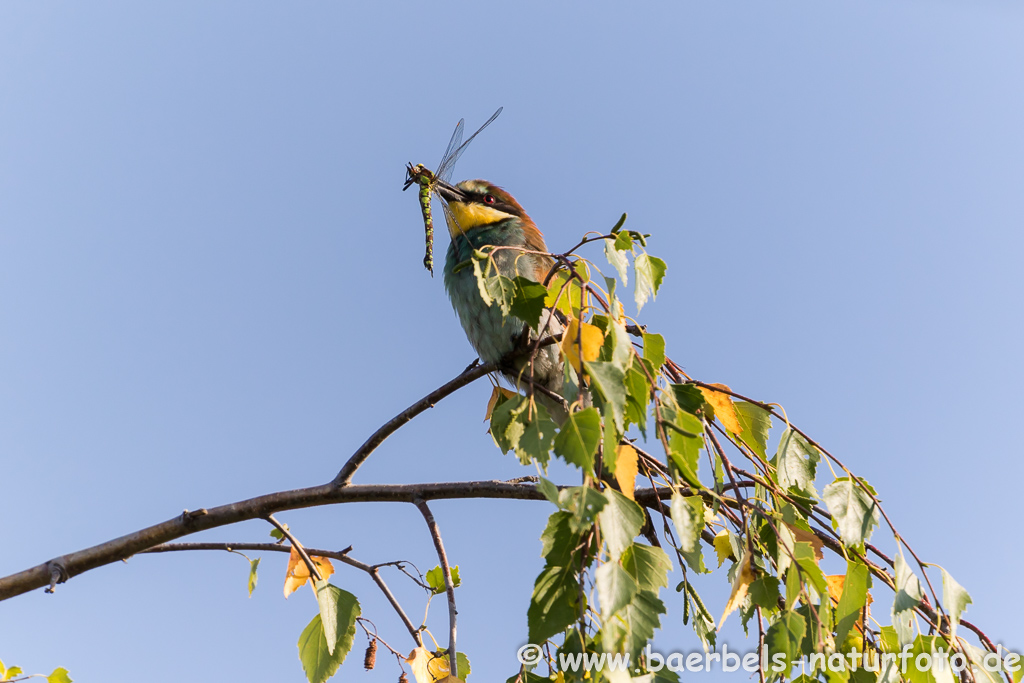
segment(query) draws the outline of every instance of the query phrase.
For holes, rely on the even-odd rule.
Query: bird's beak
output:
[[[438,194],[447,202],[452,203],[450,202],[464,203],[468,201],[468,195],[458,188],[442,181],[437,181],[435,189]]]

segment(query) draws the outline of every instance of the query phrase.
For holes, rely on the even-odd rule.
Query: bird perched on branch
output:
[[[494,251],[493,259],[499,274],[511,279],[519,276],[541,283],[554,264],[540,231],[518,202],[506,191],[484,180],[467,180],[454,186],[443,183],[438,185],[437,191],[447,204],[446,218],[451,239],[443,271],[445,287],[469,341],[484,362],[500,362],[515,351],[528,348],[539,337],[524,322],[512,316],[503,317],[500,305],[486,305],[480,294],[473,269],[464,267],[456,271],[455,266],[470,259],[474,251],[486,246],[516,247]],[[563,365],[558,345],[552,344],[539,349],[533,363],[532,382],[560,396],[563,383]],[[527,353],[512,361],[503,374],[516,386],[529,391],[529,359]],[[563,422],[566,416],[565,403],[539,392],[535,394],[557,423]],[[537,329],[546,331],[546,336],[563,332],[563,324],[556,318],[549,321],[546,310]]]

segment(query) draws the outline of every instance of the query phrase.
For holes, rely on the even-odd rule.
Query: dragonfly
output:
[[[445,152],[435,171],[431,171],[421,164],[407,164],[407,175],[403,191],[415,184],[419,185],[419,201],[425,229],[425,256],[423,260],[424,265],[433,276],[433,221],[431,209],[431,194],[437,194],[446,212],[448,208],[443,199],[436,191],[439,186],[451,187],[449,183],[456,162],[473,139],[497,118],[504,108],[500,106],[491,117],[463,143],[462,139],[464,128],[464,119],[460,120],[456,126]]]

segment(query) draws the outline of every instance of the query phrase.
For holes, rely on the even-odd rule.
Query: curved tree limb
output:
[[[202,531],[253,519],[263,518],[278,511],[356,502],[398,502],[413,503],[417,500],[474,499],[501,499],[546,500],[534,483],[519,481],[507,482],[492,480],[417,484],[351,485],[337,488],[333,483],[318,486],[277,492],[213,508],[184,513],[166,521],[58,558],[0,579],[0,601],[50,584],[53,566],[62,568],[64,580],[87,571],[128,558],[155,546]],[[666,498],[671,495],[669,490],[638,489],[635,494],[638,501],[654,501],[655,496]]]

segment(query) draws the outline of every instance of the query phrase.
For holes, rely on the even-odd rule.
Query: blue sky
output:
[[[878,488],[892,518],[923,558],[944,565],[975,598],[966,616],[1009,647],[1024,647],[1018,572],[1021,383],[1024,133],[1024,7],[1010,2],[875,2],[515,4],[343,3],[2,3],[0,11],[0,456],[5,496],[0,573],[6,574],[196,508],[325,481],[376,426],[462,369],[473,357],[439,282],[422,270],[422,229],[414,194],[400,192],[405,162],[436,163],[458,118],[472,130],[500,105],[504,114],[467,150],[454,175],[488,178],[516,195],[558,252],[628,211],[630,227],[653,234],[650,251],[670,264],[665,286],[642,320],[668,338],[669,352],[695,376],[786,407],[789,416]],[[284,558],[266,557],[254,598],[245,597],[246,562],[224,553],[134,558],[75,578],[51,596],[38,591],[0,604],[0,658],[34,672],[65,665],[76,680],[302,679],[294,642],[317,608],[308,593],[281,599]],[[548,504],[467,501],[434,504],[452,559],[462,567],[460,648],[472,658],[476,680],[502,680],[515,670]],[[530,474],[494,448],[481,421],[489,387],[482,381],[441,403],[389,440],[357,476],[362,483],[505,478]],[[412,506],[375,504],[281,514],[310,546],[346,547],[367,563],[402,558],[432,567],[433,552],[422,521]],[[367,577],[341,567],[335,582],[356,593],[389,642],[412,646]],[[675,595],[666,592],[663,650],[696,648]],[[253,522],[203,535],[208,540],[261,541],[267,525]],[[354,656],[341,675],[362,680],[394,680],[398,670],[381,656],[377,671],[365,675]],[[725,599],[724,576],[705,583],[716,613]],[[418,592],[395,575],[390,581],[417,614]],[[433,605],[431,627],[444,641],[444,606]],[[732,649],[744,648],[738,628],[726,635]]]

